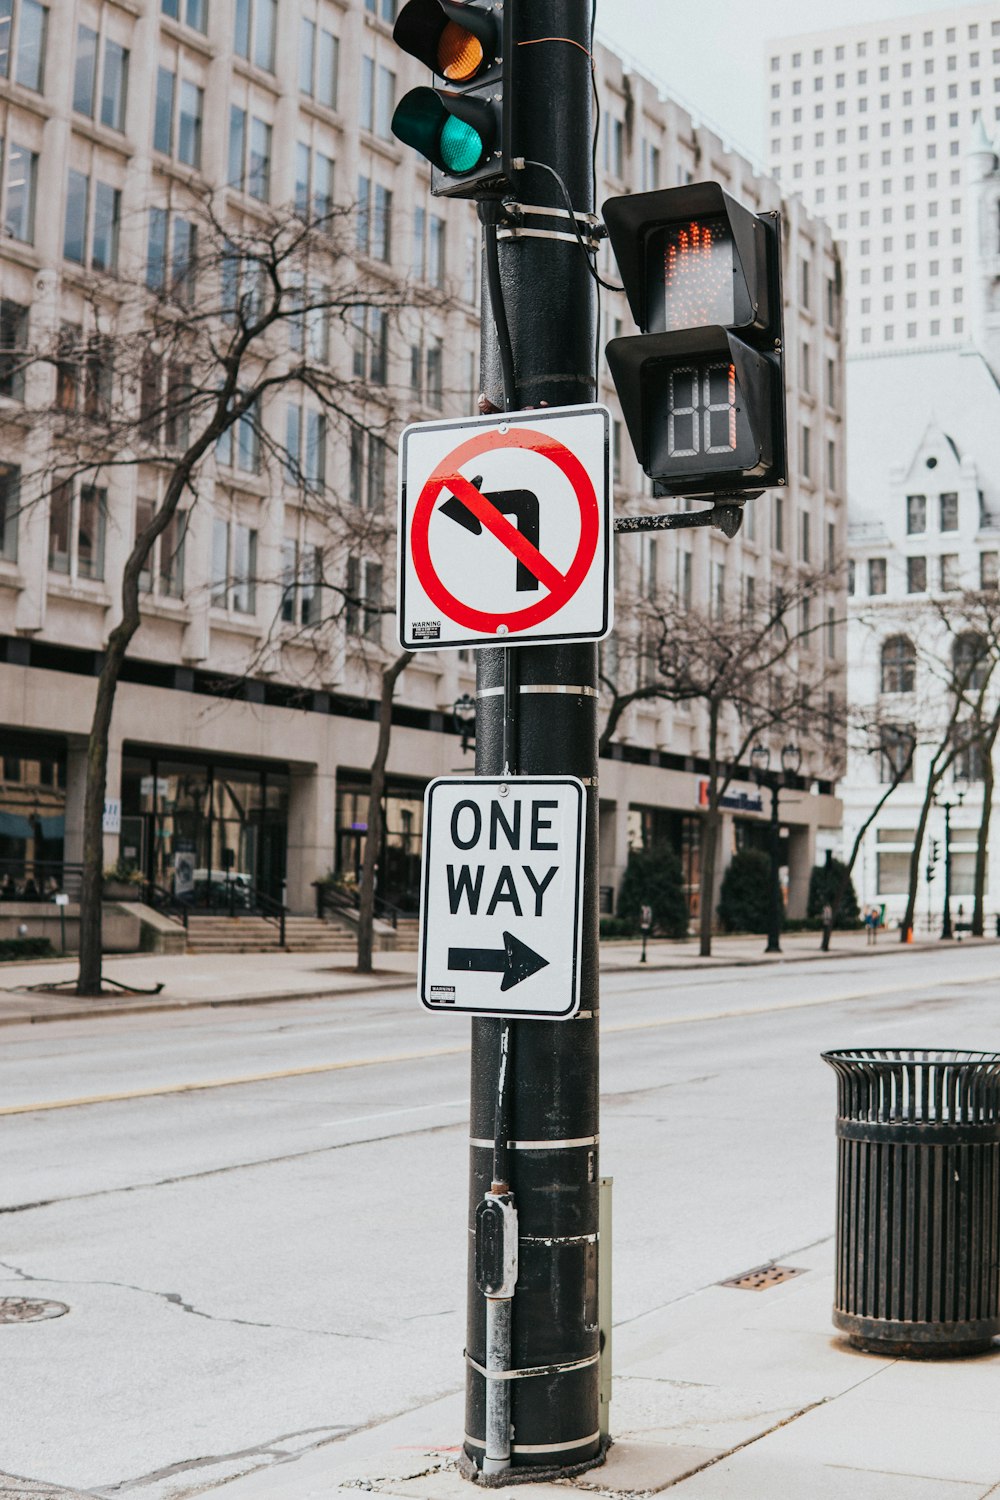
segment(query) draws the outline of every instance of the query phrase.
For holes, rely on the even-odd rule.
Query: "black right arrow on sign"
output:
[[[448,969],[455,971],[480,972],[498,972],[504,975],[500,988],[503,993],[548,965],[549,961],[539,955],[509,932],[503,932],[504,949],[470,948],[448,948]]]

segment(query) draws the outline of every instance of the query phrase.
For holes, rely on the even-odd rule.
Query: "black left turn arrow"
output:
[[[448,970],[502,973],[501,991],[505,991],[547,966],[549,962],[508,932],[503,932],[504,949],[448,948]]]

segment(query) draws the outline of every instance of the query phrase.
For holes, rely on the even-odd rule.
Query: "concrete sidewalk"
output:
[[[464,1500],[479,1492],[517,1500],[566,1500],[569,1495],[617,1500],[675,1490],[683,1500],[969,1500],[1000,1494],[1000,1352],[962,1361],[901,1361],[855,1352],[831,1328],[833,1240],[789,1254],[784,1260],[806,1274],[757,1292],[714,1285],[614,1330],[613,1444],[605,1464],[575,1479],[478,1490],[457,1474],[456,1459],[463,1432],[463,1397],[460,1389],[432,1404],[302,1455],[275,1453],[266,1467],[211,1492],[224,1500],[346,1500],[362,1491],[399,1500]],[[461,1386],[461,1358],[456,1350],[456,1386]]]
[[[317,998],[413,986],[418,955],[411,952],[375,954],[376,972],[367,977],[357,974],[352,954],[263,952],[244,954],[109,956],[104,976],[146,993],[109,993],[96,1000],[78,1000],[70,986],[78,970],[74,958],[0,964],[0,1025],[190,1008],[242,1005]],[[865,932],[836,933],[829,954],[820,952],[818,933],[784,934],[781,954],[766,954],[761,936],[716,937],[711,958],[700,958],[696,939],[678,942],[656,939],[649,942],[645,967],[640,964],[641,943],[614,941],[601,944],[601,970],[606,973],[672,971],[808,961],[825,962],[852,957],[892,956],[902,961],[922,951],[940,948],[936,937],[902,945],[894,933],[883,933],[876,946],[867,946]],[[996,938],[966,939],[963,946],[1000,946]],[[66,984],[60,995],[38,988]]]

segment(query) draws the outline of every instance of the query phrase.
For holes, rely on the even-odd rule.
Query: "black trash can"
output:
[[[1000,1332],[1000,1054],[940,1050],[843,1050],[822,1054],[838,1075],[837,1261],[833,1321],[855,1347],[871,1352],[915,1358],[940,1358],[983,1352]]]

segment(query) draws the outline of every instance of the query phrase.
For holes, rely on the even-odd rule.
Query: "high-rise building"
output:
[[[206,205],[234,240],[337,207],[350,231],[336,261],[314,240],[308,275],[340,288],[340,315],[305,328],[293,318],[267,349],[277,372],[308,351],[318,382],[279,388],[202,459],[175,523],[159,537],[140,582],[143,624],[130,649],[111,724],[104,861],[170,890],[182,862],[202,888],[214,879],[310,911],[316,882],[332,872],[349,886],[365,843],[377,667],[393,659],[394,445],[406,422],[477,413],[481,233],[472,204],[429,197],[429,170],[391,137],[393,102],[426,77],[391,41],[396,0],[139,0],[124,6],[104,0],[10,0],[0,8],[0,639],[0,881],[60,880],[81,857],[86,745],[101,654],[120,613],[121,579],[136,534],[154,514],[184,435],[179,419],[152,444],[146,407],[190,389],[190,373],[156,352],[211,306],[211,285],[198,283]],[[830,230],[661,94],[604,48],[595,53],[602,108],[598,196],[713,177],[754,209],[783,208],[791,469],[786,490],[750,503],[748,524],[734,541],[700,531],[619,548],[619,585],[676,588],[695,605],[766,599],[776,573],[840,554],[845,542],[840,267]],[[632,844],[665,838],[683,855],[692,908],[697,906],[706,733],[697,710],[651,702],[630,709],[601,771],[602,885],[613,894]],[[462,761],[451,707],[476,686],[473,652],[421,652],[400,679],[390,759],[379,894],[399,909],[416,906],[424,784]],[[793,910],[801,910],[819,835],[840,821],[830,785],[835,746],[821,734],[803,749],[802,794],[787,814]],[[619,508],[653,508],[650,487],[633,459],[612,386],[603,373],[600,392],[614,412],[614,497]],[[726,819],[722,867],[738,843],[762,838],[767,816],[753,787]],[[604,293],[603,334],[630,328],[624,296]],[[41,482],[65,458],[68,432],[88,439],[59,484]],[[389,293],[404,305],[390,340],[376,304]],[[821,645],[833,668],[843,661],[842,635]],[[152,305],[166,287],[172,311],[156,327]],[[335,382],[340,404],[322,402],[323,382]]]
[[[1000,119],[1000,5],[992,3],[897,17],[777,39],[766,43],[766,142],[768,163],[786,194],[798,194],[813,212],[825,218],[846,250],[848,352],[963,343],[969,335],[966,199],[967,152],[979,121],[992,136]]]

